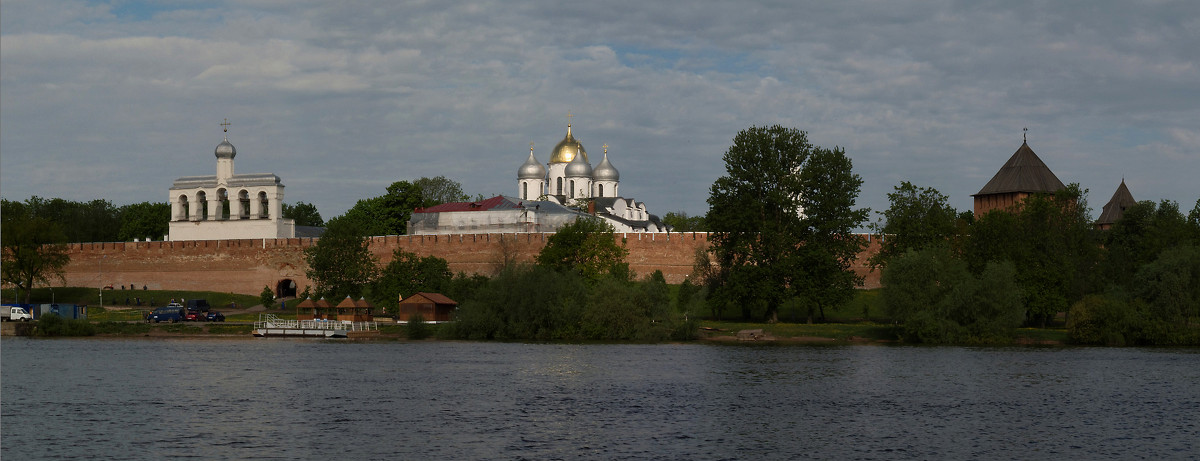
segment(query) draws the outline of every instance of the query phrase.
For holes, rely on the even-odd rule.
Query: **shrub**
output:
[[[454,323],[442,330],[447,337],[465,339],[540,340],[617,340],[660,341],[670,339],[690,339],[695,336],[696,323],[682,321],[683,314],[671,309],[669,289],[661,277],[652,276],[643,282],[629,282],[622,274],[601,276],[597,279],[588,279],[574,271],[559,271],[543,266],[517,266],[503,269],[499,275],[479,288],[473,297],[461,304]]]
[[[51,337],[62,336],[95,336],[96,330],[88,320],[76,319],[67,319],[55,314],[47,314],[40,317],[33,333],[37,336]]]
[[[406,333],[409,340],[419,340],[427,338],[430,334],[429,327],[420,313],[414,313],[409,315],[406,327]]]

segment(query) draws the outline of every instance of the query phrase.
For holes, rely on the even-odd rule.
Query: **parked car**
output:
[[[212,322],[225,322],[225,316],[220,312],[211,310],[207,313],[206,320]]]
[[[186,313],[184,317],[184,321],[205,321],[206,317],[205,314],[193,309],[189,308]]]
[[[146,319],[148,323],[151,322],[157,323],[162,322],[169,322],[173,323],[177,322],[184,321],[186,317],[186,309],[181,305],[177,303],[173,303],[166,306],[158,308],[149,314]]]

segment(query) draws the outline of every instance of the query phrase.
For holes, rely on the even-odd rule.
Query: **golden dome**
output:
[[[569,163],[573,160],[577,153],[582,155],[584,162],[590,163],[586,151],[580,142],[573,137],[569,123],[567,133],[563,140],[558,143],[551,152],[549,163]]]

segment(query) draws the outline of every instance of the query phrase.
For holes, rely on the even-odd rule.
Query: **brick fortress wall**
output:
[[[313,284],[305,275],[304,249],[314,244],[314,240],[293,238],[159,242],[116,242],[72,244],[69,250],[71,261],[66,268],[66,286],[132,286],[138,288],[227,292],[259,295],[265,285],[275,289],[280,281],[293,280],[299,291]],[[474,234],[371,237],[370,250],[384,264],[390,262],[394,250],[400,249],[423,256],[436,256],[447,260],[452,272],[494,275],[505,261],[529,262],[535,258],[552,234],[522,233],[518,234]],[[639,277],[661,269],[669,283],[680,283],[691,274],[696,250],[708,248],[708,233],[677,233],[663,234],[633,233],[616,235],[629,251],[627,261]],[[878,251],[878,239],[873,239],[853,264],[854,271],[866,277],[865,288],[879,288],[879,272],[868,271],[866,259]]]

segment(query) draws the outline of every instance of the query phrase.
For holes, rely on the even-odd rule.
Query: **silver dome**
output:
[[[219,159],[224,158],[233,159],[236,155],[236,148],[226,139],[216,147],[215,152],[215,156]]]
[[[576,155],[567,165],[565,169],[565,176],[570,177],[590,177],[593,171],[591,166],[588,164],[583,155]]]
[[[618,171],[607,158],[607,148],[601,161],[594,170],[593,175],[593,179],[597,181],[619,181],[620,175]]]
[[[532,149],[531,149],[529,157],[521,166],[518,171],[518,179],[545,179],[547,172],[546,167],[538,162],[534,156]]]

